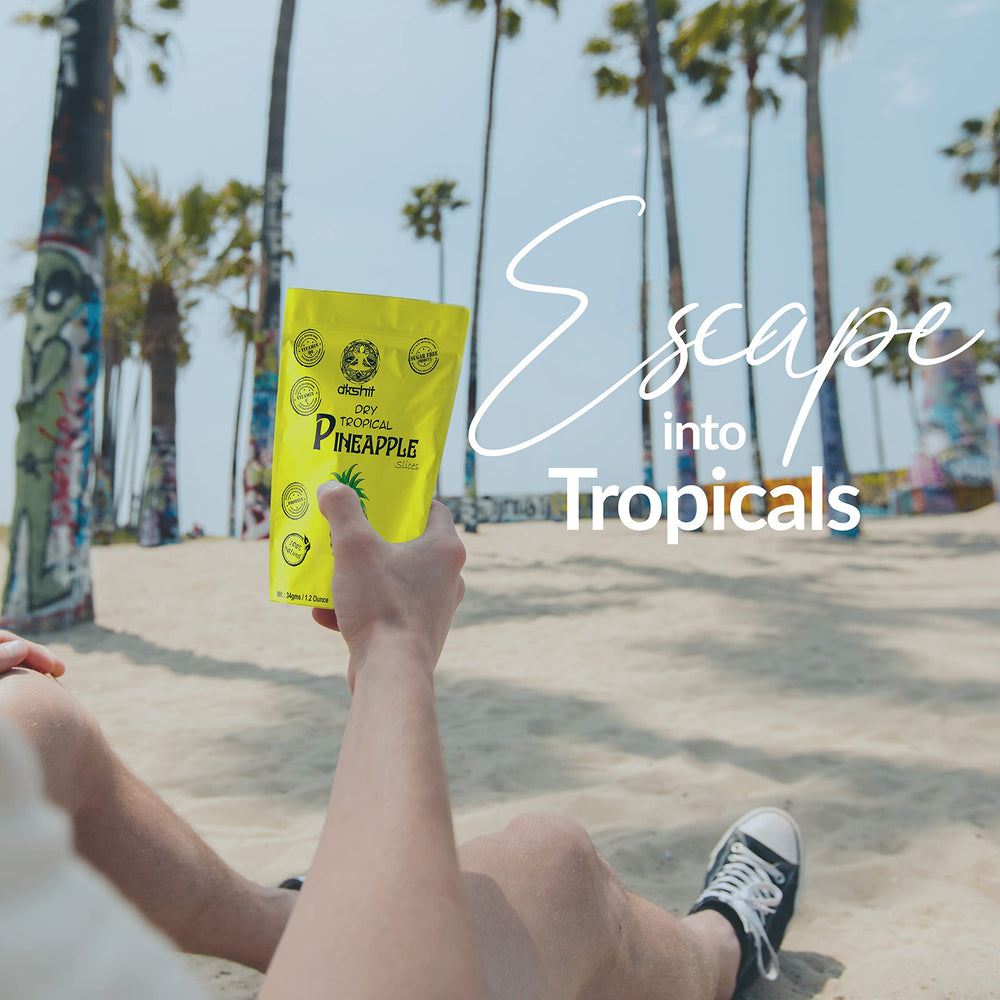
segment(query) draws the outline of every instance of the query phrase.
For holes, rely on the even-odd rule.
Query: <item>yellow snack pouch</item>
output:
[[[328,524],[317,506],[317,487],[335,478],[353,487],[372,526],[388,542],[403,542],[419,536],[426,526],[457,387],[469,318],[469,309],[417,300],[292,288],[287,291],[279,370],[272,479],[270,537],[270,597],[277,603],[332,607],[330,588],[333,566]]]

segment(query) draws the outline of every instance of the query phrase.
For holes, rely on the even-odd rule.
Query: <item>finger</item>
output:
[[[27,642],[28,652],[23,664],[41,672],[50,674],[54,677],[62,676],[66,670],[64,663],[47,647],[33,642]]]
[[[1,669],[8,669],[12,666],[19,664],[39,672],[48,673],[55,677],[62,676],[66,670],[65,664],[48,647],[26,640],[8,630],[0,630],[0,663],[6,664]]]
[[[14,638],[0,643],[0,672],[10,670],[23,662],[28,654],[28,644],[23,640]]]
[[[335,561],[339,549],[343,549],[349,540],[355,542],[376,537],[374,531],[362,512],[359,498],[353,489],[338,482],[328,482],[320,487],[316,494],[320,509],[330,526]]]
[[[314,621],[318,624],[326,628],[336,631],[340,631],[336,613],[334,609],[322,608],[312,608],[312,616]]]

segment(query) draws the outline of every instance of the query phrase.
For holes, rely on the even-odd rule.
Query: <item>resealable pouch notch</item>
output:
[[[331,607],[332,557],[328,524],[317,506],[316,491],[324,483],[336,478],[357,492],[364,514],[381,537],[390,542],[407,541],[423,533],[433,496],[458,382],[469,318],[467,308],[416,300],[292,288],[287,291],[279,369],[272,477],[270,536],[270,597],[277,603]]]

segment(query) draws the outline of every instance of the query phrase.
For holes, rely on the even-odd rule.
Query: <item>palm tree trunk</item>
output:
[[[439,302],[443,304],[445,301],[445,263],[444,240],[443,225],[439,219],[439,237],[438,241],[439,255]],[[440,466],[438,472],[435,484],[435,499],[439,499],[441,495],[440,482]]]
[[[129,492],[128,524],[130,528],[135,526],[132,516],[137,462],[138,438],[138,414],[145,363],[140,359],[137,375],[130,423],[127,428],[123,455],[125,467],[115,484],[114,507],[117,516],[121,503],[121,490],[126,487]]]
[[[660,54],[656,0],[645,0],[647,29],[646,34],[646,56],[652,99],[656,112],[663,188],[669,275],[669,296],[671,313],[678,311],[684,304],[683,283],[676,204],[676,192],[673,177],[669,122],[666,101],[666,89]],[[677,449],[677,485],[682,487],[697,485],[696,456],[691,435],[687,435],[683,446]],[[675,384],[673,392],[675,422],[691,422],[693,414],[690,369],[689,367]],[[680,516],[686,520],[693,520],[694,498],[686,494],[681,498]]]
[[[236,537],[237,507],[236,495],[238,468],[238,453],[240,426],[242,418],[243,397],[250,343],[249,339],[245,337],[244,342],[237,393],[237,401],[235,421],[231,473],[229,531],[230,537]]]
[[[752,340],[749,294],[749,247],[753,141],[754,109],[754,81],[751,75],[747,93],[747,149],[744,203],[743,238],[743,297],[746,343],[748,348]],[[756,401],[755,368],[748,364],[748,434],[751,446],[752,472],[755,482],[764,488],[764,477],[760,444]],[[765,516],[769,507],[766,493],[763,497],[752,497],[751,504],[757,516]]]
[[[877,388],[877,377],[869,367],[869,379],[873,412],[873,417],[876,440],[878,471],[883,472],[887,471],[884,446],[880,405]]]
[[[6,627],[27,631],[50,630],[94,619],[90,561],[94,464],[94,406],[100,359],[101,316],[103,295],[105,114],[110,92],[111,69],[108,60],[113,18],[113,0],[80,0],[64,9],[45,200],[34,281],[35,292],[28,309],[19,398],[15,496],[9,538],[10,554],[0,619]]]
[[[150,288],[143,339],[151,374],[151,440],[139,520],[139,545],[156,546],[180,541],[176,464],[176,404],[177,350],[180,339],[180,318],[177,300],[171,287],[163,282],[155,282]]]
[[[104,355],[103,372],[103,397],[101,445],[97,463],[94,492],[94,534],[96,540],[109,545],[116,528],[116,510],[113,504],[117,445],[115,434],[118,416],[117,412],[118,400],[117,388],[120,381],[121,349],[116,340],[105,331],[103,338]],[[109,278],[105,270],[105,282]]]
[[[483,174],[473,301],[469,342],[469,370],[467,420],[467,433],[477,409],[477,382],[478,332],[484,250],[485,228],[496,77],[501,30],[502,8],[501,0],[494,0],[495,6],[494,30],[488,91],[487,119],[484,145]],[[477,532],[477,510],[476,454],[468,440],[467,434],[464,499],[462,519],[467,532]]]
[[[914,425],[918,448],[920,447],[921,433],[921,425],[914,384],[912,368],[908,368],[906,373],[907,395],[910,413]]]
[[[998,288],[1000,288],[1000,243],[996,251],[997,262]],[[1000,177],[1000,152],[994,160],[994,170],[997,177]],[[997,324],[1000,325],[1000,308],[997,309],[996,320]],[[998,185],[998,195],[1000,195],[1000,185]],[[1000,199],[997,204],[1000,205]]]
[[[641,358],[648,358],[648,259],[647,250],[648,212],[644,211],[641,220],[641,255],[640,320]],[[654,482],[652,448],[651,413],[651,399],[641,399],[642,460],[644,485],[653,488]],[[648,199],[648,191],[651,119],[648,101],[644,107],[644,124],[642,197],[645,204]]]
[[[825,187],[825,173],[819,91],[820,49],[825,20],[825,0],[805,0],[806,54],[805,62],[806,100],[806,159],[814,289],[815,338],[817,359],[824,358],[832,339]],[[835,367],[831,368],[819,391],[819,399],[824,475],[828,489],[849,484],[850,478],[843,441]],[[838,536],[858,535],[860,528],[848,532],[837,532]]]
[[[282,0],[273,62],[264,191],[264,219],[262,233],[262,285],[260,334],[256,345],[249,453],[244,475],[245,501],[243,539],[268,538],[270,528],[270,500],[280,335],[283,198],[284,183],[283,168],[288,71],[295,5],[295,0]]]
[[[109,331],[105,316],[102,333],[103,351],[103,398],[101,443],[95,481],[94,506],[95,533],[100,540],[110,544],[116,527],[116,510],[113,505],[115,473],[116,449],[115,433],[116,414],[112,413],[112,384],[120,365],[120,345]],[[113,111],[115,88],[113,80],[109,88],[106,110],[106,135],[103,170],[104,176],[104,195],[106,199],[113,197]],[[113,71],[117,48],[117,30],[112,30],[109,40],[109,65]],[[105,254],[104,267],[104,288],[111,286],[110,257]]]
[[[439,279],[438,286],[439,296],[439,302],[443,304],[445,301],[445,255],[443,230],[439,242],[438,240],[439,256]]]

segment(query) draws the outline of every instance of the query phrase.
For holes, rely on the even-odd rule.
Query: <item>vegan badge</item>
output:
[[[421,338],[412,345],[409,352],[409,365],[414,372],[421,375],[429,374],[437,367],[439,359],[439,352],[436,343],[429,338]]]
[[[289,519],[299,519],[309,510],[308,497],[305,487],[300,483],[292,483],[283,491],[281,501],[282,510]]]
[[[310,416],[318,410],[321,400],[320,387],[314,379],[308,377],[304,377],[297,380],[293,385],[290,392],[290,403],[295,412],[304,416]]]
[[[313,329],[304,329],[296,338],[293,345],[294,358],[304,367],[313,367],[321,361],[325,353],[323,341],[319,333]]]
[[[308,538],[297,533],[291,533],[283,540],[281,549],[283,558],[287,564],[294,567],[300,565],[304,560],[311,546]]]
[[[355,340],[347,345],[342,353],[341,370],[350,383],[362,384],[371,380],[377,372],[379,361],[379,353],[377,347],[369,341],[363,340]]]

